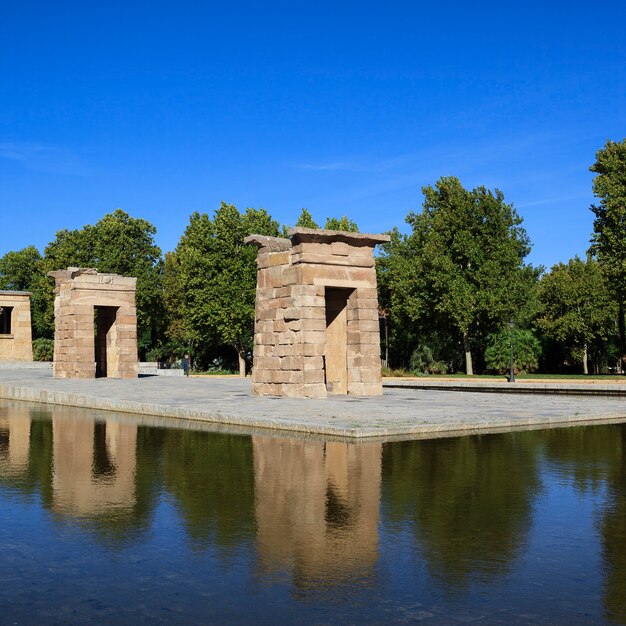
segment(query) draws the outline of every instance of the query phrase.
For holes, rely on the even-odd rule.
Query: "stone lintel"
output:
[[[13,298],[28,298],[32,296],[32,292],[22,291],[4,290],[0,290],[0,296],[5,296]]]
[[[358,247],[365,246],[373,246],[390,241],[390,236],[385,234],[374,234],[358,233],[345,231],[325,230],[306,228],[292,228],[288,230],[290,238],[294,245],[301,243],[323,243],[344,242],[350,245]]]
[[[69,284],[71,289],[89,289],[89,285],[98,285],[101,290],[101,285],[106,285],[116,290],[136,290],[136,277],[127,277],[112,273],[98,273],[96,269],[92,268],[80,268],[70,267],[65,270],[49,271],[47,275],[55,279],[55,294],[59,294],[61,286]]]
[[[274,237],[256,234],[252,234],[244,238],[244,244],[256,245],[259,249],[264,248],[271,252],[280,252],[289,250],[292,246],[291,240],[280,237]]]

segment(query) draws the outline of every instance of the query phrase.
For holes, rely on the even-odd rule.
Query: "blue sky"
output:
[[[590,164],[605,140],[626,138],[626,2],[535,2],[244,2],[232,3],[173,1],[42,2],[3,0],[0,11],[0,254],[32,244],[42,249],[58,230],[93,223],[116,207],[152,222],[158,228],[157,241],[164,251],[174,249],[192,211],[212,212],[222,199],[240,207],[265,207],[280,223],[293,223],[304,206],[318,219],[346,214],[366,232],[381,232],[403,224],[407,212],[421,208],[421,188],[444,175],[457,175],[465,186],[499,187],[521,214],[534,246],[530,262],[549,266],[586,251],[592,229]]]

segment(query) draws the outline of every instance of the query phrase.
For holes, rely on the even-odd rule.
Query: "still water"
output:
[[[626,623],[626,424],[419,441],[356,444],[264,435],[233,435],[151,425],[122,416],[0,401],[0,624],[136,623],[216,623],[305,624],[458,623],[476,620],[491,624]]]

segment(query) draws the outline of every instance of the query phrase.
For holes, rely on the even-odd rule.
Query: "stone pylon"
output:
[[[382,395],[379,322],[374,250],[376,244],[389,241],[389,236],[326,230],[296,228],[289,231],[289,238],[281,238],[251,235],[244,242],[258,246],[255,333],[254,341],[253,394],[299,397],[324,397],[328,394]]]
[[[55,377],[72,378],[93,378],[97,377],[134,378],[138,375],[136,295],[136,278],[100,273],[90,268],[69,268],[48,273],[56,280],[55,296],[55,339],[53,372]]]
[[[30,299],[31,293],[16,291],[0,291],[0,361],[33,361]]]

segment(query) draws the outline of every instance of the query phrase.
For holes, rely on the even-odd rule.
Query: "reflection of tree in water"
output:
[[[545,443],[545,456],[563,474],[571,477],[576,488],[581,491],[591,490],[596,491],[605,483],[607,475],[616,464],[622,465],[622,453],[619,443],[618,426],[578,426],[565,428],[548,430],[543,432],[543,439]]]
[[[581,491],[591,489],[595,491],[607,484],[607,506],[598,518],[598,527],[601,534],[603,560],[605,565],[604,601],[607,620],[622,623],[626,622],[626,424],[610,425],[573,427],[545,432],[546,456],[559,470],[562,474],[571,476],[575,487]]]
[[[571,480],[575,489],[582,493],[590,491],[596,493],[607,485],[607,506],[604,511],[598,513],[598,527],[603,545],[602,554],[605,563],[604,596],[605,611],[609,615],[621,617],[622,622],[626,619],[626,539],[626,484],[619,485],[624,466],[624,426],[582,426],[544,431],[545,456],[555,470],[563,477]]]
[[[483,580],[491,580],[505,572],[521,548],[528,530],[533,503],[540,486],[537,471],[537,438],[535,433],[510,433],[499,435],[488,435],[385,444],[383,455],[383,499],[385,513],[395,521],[411,520],[432,574],[454,589],[464,588],[473,576]]]
[[[254,476],[251,437],[182,430],[168,430],[164,448],[164,483],[167,490],[175,497],[178,508],[185,522],[186,529],[196,548],[206,548],[215,543],[222,548],[232,548],[253,537],[255,529]]]

